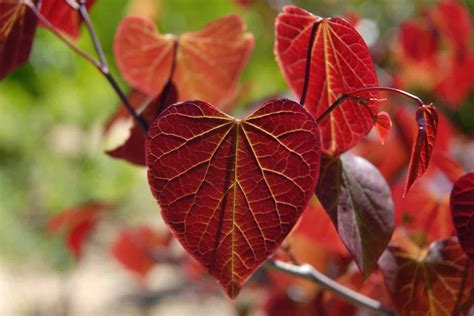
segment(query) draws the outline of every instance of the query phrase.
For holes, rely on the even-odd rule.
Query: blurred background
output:
[[[76,55],[44,28],[38,30],[29,64],[19,69],[0,82],[0,315],[265,315],[265,309],[261,306],[259,293],[246,288],[236,303],[230,302],[212,280],[205,278],[195,282],[192,277],[198,269],[191,263],[184,273],[181,264],[157,264],[143,277],[128,271],[114,257],[111,247],[120,232],[129,227],[146,224],[166,235],[158,207],[150,193],[144,170],[103,154],[110,140],[103,132],[105,122],[118,108],[119,100],[104,78],[89,64]],[[399,28],[404,21],[422,16],[425,9],[436,2],[427,0],[379,0],[375,1],[353,0],[310,0],[304,1],[276,0],[98,0],[90,12],[114,74],[119,78],[112,52],[114,33],[121,19],[128,14],[145,14],[154,18],[161,32],[178,34],[187,31],[200,29],[209,21],[230,13],[237,13],[243,17],[256,40],[255,48],[241,78],[241,92],[232,111],[239,115],[249,104],[279,95],[291,95],[276,63],[273,51],[275,17],[283,5],[296,4],[320,16],[340,16],[352,19],[371,49],[382,85],[398,85],[436,104],[463,136],[472,139],[474,128],[474,86],[472,73],[464,78],[471,81],[461,96],[450,97],[435,91],[433,86],[413,74],[407,79],[404,57],[400,47]],[[65,244],[67,233],[48,228],[48,220],[74,207],[104,202],[108,208],[90,235],[79,258]],[[472,167],[473,144],[462,147],[464,163]],[[84,30],[78,45],[93,55],[93,48]],[[459,1],[473,14],[474,0]],[[178,245],[173,244],[173,252],[181,253]],[[128,91],[126,84],[121,80],[121,86]]]

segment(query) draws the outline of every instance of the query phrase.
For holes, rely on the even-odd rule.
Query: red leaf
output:
[[[163,217],[185,249],[209,271],[223,286],[230,297],[234,298],[252,273],[272,255],[296,223],[310,199],[318,178],[320,158],[319,129],[311,115],[297,103],[284,99],[268,101],[246,119],[236,119],[201,101],[189,101],[169,107],[155,121],[150,129],[147,144],[147,154],[148,178],[153,194],[160,205]]]
[[[130,130],[130,136],[124,143],[115,149],[105,152],[111,157],[123,159],[131,163],[142,166],[146,166],[145,155],[145,145],[146,133],[140,125],[135,120]],[[144,118],[148,125],[151,125],[154,120],[161,111],[170,105],[176,102],[177,98],[176,90],[173,85],[169,85],[170,89],[167,91],[165,96],[161,95],[150,102],[140,115]],[[162,98],[166,96],[166,101]]]
[[[166,249],[169,244],[170,240],[169,236],[165,236],[154,231],[146,226],[140,226],[134,228],[128,229],[121,232],[115,241],[112,247],[112,252],[115,258],[127,269],[135,273],[140,277],[145,277],[151,268],[158,262],[153,256],[153,252],[156,251]]]
[[[465,253],[474,261],[474,173],[468,173],[459,179],[454,185],[450,199],[450,208],[454,226],[461,245]]]
[[[435,28],[430,27],[429,23],[423,23],[419,21],[408,21],[400,25],[399,34],[399,40],[403,55],[408,60],[415,63],[425,63],[432,64],[435,60],[438,47],[438,39]]]
[[[433,241],[442,238],[446,238],[452,235],[453,231],[453,227],[451,222],[449,210],[449,203],[447,195],[444,195],[430,191],[428,187],[422,183],[416,183],[403,199],[403,185],[395,185],[392,191],[396,212],[396,221],[397,227],[404,227],[409,231],[413,238],[421,243]]]
[[[339,18],[321,18],[297,7],[286,6],[276,20],[276,30],[275,53],[280,67],[287,81],[294,92],[300,97],[303,94],[306,70],[307,52],[313,26],[317,24],[312,51],[312,56],[308,89],[305,105],[315,117],[320,116],[341,94],[348,93],[361,88],[377,86],[378,82],[370,54],[366,44],[351,24]],[[320,126],[324,150],[332,154],[339,154],[353,147],[369,132],[373,125],[372,116],[377,113],[376,101],[368,101],[368,107],[372,113],[354,100],[349,99],[341,106],[331,113],[330,117],[322,122]],[[366,99],[377,98],[378,93],[372,92],[358,93],[358,97]]]
[[[99,203],[94,203],[92,204],[87,204],[75,207],[69,208],[54,216],[47,222],[47,231],[54,233],[60,231],[65,231],[67,235],[67,247],[76,258],[80,258],[84,243],[96,225],[99,217],[109,206]]]
[[[443,0],[438,2],[435,8],[429,12],[432,20],[441,33],[450,41],[456,50],[463,50],[469,47],[472,29],[471,17],[467,8],[459,2],[455,0]]]
[[[391,127],[392,127],[392,123],[389,114],[385,112],[379,112],[376,117],[375,127],[376,127],[377,134],[379,138],[381,143],[384,144],[389,132]]]
[[[143,108],[151,102],[152,98],[135,89],[132,89],[127,97],[130,105],[137,111]],[[109,131],[114,125],[118,121],[123,120],[127,120],[132,119],[130,114],[124,105],[120,104],[117,109],[117,110],[107,121],[104,126],[105,132]]]
[[[391,247],[384,254],[379,262],[382,271],[384,275],[386,285],[396,309],[400,315],[466,315],[474,302],[472,293],[474,284],[474,266],[469,264],[469,260],[464,254],[455,238],[451,238],[432,243],[428,249],[423,249],[414,254],[408,253],[396,247]]]
[[[459,162],[454,159],[447,153],[443,151],[439,151],[435,150],[433,153],[432,158],[433,164],[437,166],[447,177],[450,181],[454,183],[460,178],[464,175],[465,171],[463,167]],[[441,133],[441,127],[440,130]]]
[[[404,192],[404,197],[416,179],[417,178],[422,176],[428,167],[432,151],[435,143],[438,125],[438,114],[435,107],[431,105],[425,105],[419,108],[416,113],[416,120],[418,127],[418,132],[416,140],[413,144],[409,166],[407,179]]]
[[[79,38],[79,31],[80,25],[82,21],[80,15],[77,10],[73,9],[70,5],[67,4],[66,0],[42,0],[40,11],[43,16],[56,28],[62,31],[75,38]],[[85,4],[88,10],[90,9],[96,0],[87,0]]]
[[[18,0],[0,0],[0,79],[4,78],[11,72],[24,64],[28,61],[37,25],[37,19],[33,12]]]
[[[176,69],[172,78],[178,92],[179,100],[194,99],[203,100],[220,105],[233,94],[239,75],[249,56],[254,44],[253,36],[245,31],[245,25],[241,18],[235,15],[230,15],[209,23],[205,28],[197,32],[190,32],[182,34],[178,37],[169,34],[165,35],[159,34],[154,24],[150,19],[143,17],[127,17],[121,22],[115,38],[114,47],[115,56],[119,67],[125,78],[135,87],[152,96],[159,94],[162,90],[172,69],[173,61],[176,54]]]
[[[267,299],[264,306],[265,315],[278,316],[289,316],[293,315],[304,316],[320,316],[324,315],[321,307],[320,302],[317,297],[310,299],[302,299],[298,300],[298,296],[296,292],[293,299],[285,292],[273,292]]]
[[[341,238],[365,277],[369,276],[376,264],[377,260],[388,244],[394,228],[394,210],[389,187],[381,174],[372,164],[360,157],[345,154],[338,158],[324,157],[321,164],[321,173],[316,191],[318,198],[333,222]]]

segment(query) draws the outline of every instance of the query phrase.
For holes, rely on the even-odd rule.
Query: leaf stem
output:
[[[317,284],[323,288],[347,300],[355,305],[363,307],[383,315],[395,316],[395,312],[391,310],[378,301],[363,295],[348,288],[335,281],[318,271],[312,266],[308,264],[297,265],[277,260],[270,259],[266,264],[266,266],[272,269],[294,276],[308,280]]]
[[[157,109],[155,117],[159,115],[163,110],[167,102],[167,98],[172,86],[172,78],[174,74],[176,66],[177,53],[179,45],[179,42],[177,36],[174,40],[174,52],[173,57],[172,64],[168,78],[163,90],[161,97],[161,100],[158,109]]]
[[[315,21],[312,27],[309,40],[308,45],[306,61],[305,72],[304,84],[300,100],[299,104],[303,105],[305,104],[310,79],[311,67],[312,51],[313,49],[316,32],[320,23],[320,21]]]
[[[345,94],[343,94],[336,99],[316,120],[319,124],[323,120],[333,111],[347,99],[352,98],[356,95],[363,92],[378,91],[382,91],[394,93],[409,98],[413,100],[417,103],[419,107],[423,107],[424,105],[423,101],[417,96],[400,89],[388,87],[368,87],[364,88],[361,88]]]

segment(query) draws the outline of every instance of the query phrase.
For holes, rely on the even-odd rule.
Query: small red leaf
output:
[[[455,183],[451,193],[450,202],[450,208],[454,226],[460,243],[465,253],[474,261],[474,173],[468,173],[462,177]]]
[[[0,79],[4,78],[11,72],[24,64],[28,61],[37,25],[37,19],[33,12],[19,0],[0,0]]]
[[[75,207],[69,208],[56,215],[49,220],[47,224],[47,231],[54,233],[60,231],[65,231],[67,235],[67,247],[76,258],[80,257],[84,243],[96,225],[99,217],[103,211],[105,211],[109,206],[99,203],[95,203],[91,204],[87,204]]]
[[[152,124],[147,142],[147,154],[148,178],[151,189],[160,206],[165,221],[186,250],[218,280],[230,297],[234,298],[252,273],[272,255],[297,222],[312,195],[319,173],[320,156],[319,129],[311,115],[297,103],[284,99],[268,101],[246,119],[234,119],[209,104],[199,101],[190,101],[176,104],[166,109]]]
[[[418,132],[416,140],[413,145],[410,160],[407,179],[404,192],[404,197],[416,179],[422,176],[428,167],[436,138],[438,125],[438,114],[436,108],[432,105],[425,105],[419,108],[416,113],[416,120],[418,127]]]
[[[396,309],[400,315],[467,315],[474,302],[472,293],[474,285],[474,266],[469,264],[469,260],[464,254],[455,238],[449,238],[432,243],[428,249],[422,249],[417,253],[408,253],[397,247],[390,247],[381,258],[379,265],[384,275],[386,285]]]
[[[152,100],[152,98],[133,88],[127,96],[128,101],[131,106],[137,111],[141,111],[141,109],[145,108]],[[118,107],[116,112],[109,118],[105,124],[104,129],[107,133],[114,125],[117,121],[124,120],[131,120],[132,118],[130,114],[124,105],[125,104],[120,104]]]
[[[146,166],[145,155],[145,145],[146,133],[142,127],[135,120],[130,130],[130,136],[124,143],[115,149],[105,152],[111,157],[123,159],[131,163],[142,166]],[[140,115],[144,118],[148,125],[151,125],[154,120],[160,112],[170,105],[176,102],[177,98],[176,88],[171,84],[166,92],[166,96],[161,95],[150,102]]]
[[[432,21],[443,35],[451,42],[455,49],[461,51],[469,47],[472,29],[472,23],[470,14],[467,8],[457,0],[443,0],[438,2],[434,9],[429,12]]]
[[[79,38],[79,28],[82,21],[79,12],[71,7],[65,0],[42,0],[41,5],[40,11],[43,16],[56,28],[66,33],[74,38]],[[90,9],[96,0],[85,0],[85,6]]]
[[[370,53],[366,44],[351,24],[340,18],[321,18],[297,7],[291,6],[286,6],[276,20],[276,29],[275,52],[279,65],[288,83],[292,89],[300,98],[303,93],[306,71],[307,53],[313,27],[317,24],[312,49],[312,57],[310,71],[310,76],[305,105],[315,117],[320,116],[340,95],[354,91],[361,88],[377,86],[378,82]],[[371,129],[373,125],[373,115],[377,114],[376,100],[378,93],[374,92],[366,92],[356,95],[361,98],[367,99],[367,108],[350,99],[331,113],[329,118],[321,122],[320,126],[324,150],[331,154],[339,154],[356,145]]]
[[[254,44],[253,36],[245,31],[245,25],[241,18],[235,15],[230,15],[209,23],[202,31],[184,33],[178,37],[169,34],[163,35],[158,33],[153,21],[144,17],[127,17],[122,21],[116,34],[114,45],[115,56],[119,67],[125,78],[135,87],[149,95],[154,96],[160,93],[171,73],[173,62],[177,63],[172,79],[178,92],[179,100],[198,99],[220,105],[232,96],[236,86],[238,77],[249,56]]]
[[[141,226],[129,229],[128,229],[121,232],[115,241],[112,247],[112,252],[115,258],[127,269],[135,273],[141,278],[145,277],[150,270],[157,262],[157,258],[153,258],[153,252],[160,250],[166,249],[169,244],[170,240],[169,236],[165,236],[154,231],[146,226]]]
[[[389,188],[385,180],[378,170],[366,160],[360,157],[345,154],[338,158],[323,157],[321,165],[321,173],[316,191],[318,198],[333,222],[340,237],[366,278],[372,271],[379,257],[385,249],[391,237],[394,227],[394,209]]]
[[[381,143],[384,144],[390,130],[392,126],[392,122],[388,113],[384,112],[379,112],[376,117],[375,128],[376,126],[376,131]]]

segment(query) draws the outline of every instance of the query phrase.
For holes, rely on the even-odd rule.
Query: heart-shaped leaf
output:
[[[474,261],[474,173],[468,173],[459,179],[455,184],[451,192],[450,203],[451,214],[458,239],[465,253]]]
[[[321,18],[297,7],[291,6],[286,6],[276,20],[276,29],[275,52],[279,65],[288,83],[294,92],[300,97],[306,93],[305,105],[315,117],[319,117],[340,95],[354,91],[361,88],[377,86],[378,82],[370,54],[367,46],[361,37],[350,23],[340,18]],[[374,92],[358,93],[358,97],[374,101],[368,101],[365,109],[354,100],[349,99],[341,106],[332,112],[329,118],[321,122],[320,126],[324,150],[331,154],[339,154],[356,145],[361,138],[368,134],[374,123],[372,117],[377,114],[376,101],[378,94]],[[307,70],[308,48],[311,44],[312,55],[311,62]],[[306,77],[309,70],[309,81]],[[308,82],[307,88],[304,82]]]
[[[416,120],[418,127],[418,132],[416,140],[413,144],[409,166],[408,171],[408,175],[405,187],[404,196],[406,194],[416,179],[422,176],[428,167],[432,151],[435,143],[438,125],[438,114],[436,108],[431,105],[424,105],[417,110],[416,115]]]
[[[147,154],[148,178],[151,189],[161,208],[164,219],[183,246],[196,259],[219,281],[230,297],[234,298],[251,274],[271,256],[296,223],[310,199],[318,178],[321,154],[319,129],[311,115],[297,103],[284,99],[268,101],[251,115],[243,119],[234,119],[207,103],[199,101],[189,101],[170,106],[152,124],[147,142]]]
[[[135,87],[154,97],[161,92],[170,74],[178,92],[179,100],[198,99],[220,105],[231,96],[236,86],[238,77],[249,56],[254,44],[253,36],[249,33],[245,33],[245,25],[241,18],[235,15],[230,15],[209,23],[205,28],[197,32],[190,32],[182,34],[178,37],[169,34],[163,35],[159,33],[152,20],[148,18],[135,16],[127,17],[121,22],[115,38],[114,49],[116,60],[123,76]],[[175,62],[175,72],[171,74],[173,66]]]
[[[68,4],[66,0],[42,0],[40,11],[43,16],[56,28],[66,33],[74,38],[78,38],[80,25],[82,21],[79,12],[73,8]],[[89,10],[96,0],[85,0],[85,5]]]
[[[318,198],[335,225],[339,235],[366,278],[372,271],[379,257],[383,252],[388,244],[394,229],[394,208],[390,190],[385,180],[378,170],[366,160],[360,157],[344,154],[339,158],[323,157],[321,164],[321,173],[316,191]]]
[[[153,252],[159,251],[167,248],[171,240],[169,235],[159,233],[146,226],[138,226],[120,232],[112,247],[112,252],[115,258],[128,270],[137,274],[141,278],[145,277],[153,266],[158,262],[158,258],[153,258]]]
[[[0,0],[0,79],[5,78],[8,74],[28,61],[35,33],[37,25],[37,18],[31,10],[19,0]]]
[[[379,262],[380,267],[384,275],[386,285],[396,309],[400,315],[467,315],[474,302],[473,298],[474,282],[474,267],[463,252],[456,239],[452,237],[432,243],[428,249],[421,249],[416,253],[409,253],[397,247],[391,247],[384,254]]]

